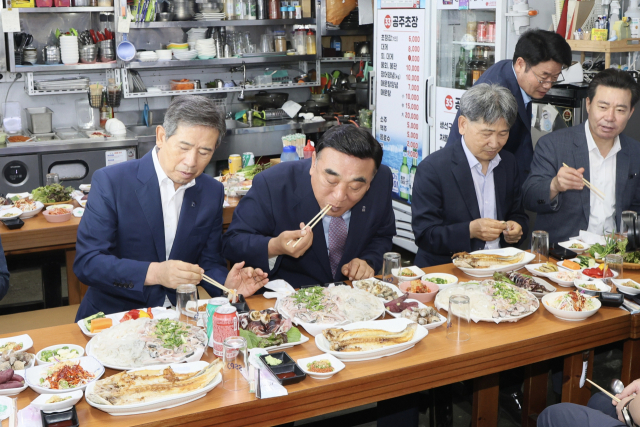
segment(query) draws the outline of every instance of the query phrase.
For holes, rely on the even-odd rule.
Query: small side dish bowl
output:
[[[4,209],[0,214],[0,220],[8,220],[16,218],[23,214],[23,211],[17,208],[10,208],[8,209]]]
[[[423,276],[424,272],[419,267],[415,266],[411,266],[409,267],[401,267],[398,269],[392,269],[392,273],[394,277],[400,282],[414,280],[419,278]],[[411,273],[413,275],[402,275],[403,271],[407,273]]]
[[[403,282],[399,284],[399,289],[404,293],[408,294],[410,299],[414,299],[418,301],[423,303],[432,302],[435,298],[440,288],[437,284],[421,282],[430,288],[431,292],[427,293],[413,293],[408,291],[411,286],[410,282]]]
[[[345,368],[345,364],[334,356],[330,354],[323,354],[297,360],[297,364],[300,369],[312,378],[320,380],[324,380],[330,378]],[[325,373],[321,373],[310,371],[307,365],[315,361],[319,361],[320,360],[327,360],[330,364],[333,369],[333,371]]]
[[[64,361],[76,359],[84,356],[85,352],[84,348],[78,345],[70,344],[59,344],[47,347],[39,351],[36,355],[36,365],[43,365],[57,363],[56,361],[52,362],[43,359],[43,353],[46,351],[53,351],[61,349],[67,347],[69,351],[75,351],[78,355],[74,357],[62,359],[58,361]]]
[[[640,294],[640,283],[630,279],[611,279],[614,284],[615,284],[618,291],[619,292],[624,294],[631,295],[631,296]],[[627,286],[624,284],[628,284],[629,281],[634,286]]]
[[[421,281],[426,281],[438,285],[441,290],[458,283],[458,278],[452,274],[442,273],[429,273],[421,277]],[[446,281],[446,283],[438,283],[433,280],[441,279],[437,281]]]
[[[580,254],[588,250],[588,249],[592,246],[588,244],[578,240],[570,240],[563,242],[559,242],[558,245],[568,250],[575,252],[576,254]],[[573,245],[578,247],[572,247],[572,245]]]
[[[594,280],[590,281],[579,279],[574,280],[574,285],[581,291],[588,295],[592,296],[596,296],[600,293],[605,292],[611,292],[611,287],[607,285],[601,280]]]
[[[64,411],[71,408],[83,398],[83,390],[77,390],[66,393],[58,394],[42,394],[32,401],[31,404],[38,409],[46,413],[53,412]],[[53,398],[65,399],[65,400],[52,403],[48,403],[46,402]]]
[[[51,223],[58,223],[65,222],[70,220],[72,215],[72,211],[68,209],[66,209],[67,213],[65,214],[56,215],[52,215],[50,210],[46,210],[42,212],[46,220]]]

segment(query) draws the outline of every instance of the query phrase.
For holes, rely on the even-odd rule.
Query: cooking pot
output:
[[[365,108],[369,108],[369,81],[361,82],[356,83],[355,87],[356,95],[356,101],[358,106]]]
[[[355,56],[358,57],[371,57],[371,51],[370,42],[368,41],[365,41],[361,42],[356,42],[354,43],[355,49]]]
[[[269,92],[263,91],[259,91],[254,97],[255,102],[264,108],[281,108],[288,99],[288,93]]]
[[[309,113],[313,113],[314,115],[318,115],[322,112],[327,110],[329,106],[329,103],[322,103],[311,99],[311,100],[306,101],[302,108],[303,112]]]
[[[342,104],[346,104],[355,103],[356,99],[356,90],[344,90],[340,91],[336,91],[331,93],[332,98],[334,102]]]

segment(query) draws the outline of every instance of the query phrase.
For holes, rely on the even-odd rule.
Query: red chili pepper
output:
[[[151,307],[148,307],[147,312],[148,316],[149,314],[150,319],[153,319],[153,315]]]
[[[105,29],[105,37],[108,41],[109,40],[112,38],[112,34],[111,33],[108,29]]]
[[[98,39],[97,38],[94,30],[93,29],[89,30],[93,41],[96,45],[98,43]]]
[[[98,38],[99,41],[104,41],[105,39],[104,35],[100,32],[98,31],[96,34]]]

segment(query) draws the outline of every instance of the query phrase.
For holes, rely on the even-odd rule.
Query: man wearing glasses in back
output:
[[[490,67],[475,83],[496,83],[509,89],[516,99],[518,106],[518,116],[510,131],[508,140],[503,149],[514,154],[519,168],[520,185],[523,183],[530,171],[530,167],[533,156],[533,145],[531,135],[532,99],[540,99],[544,97],[554,83],[562,81],[562,69],[571,65],[572,57],[570,47],[563,37],[555,33],[538,29],[534,29],[524,33],[517,42],[514,53],[513,60],[502,60]],[[458,127],[459,111],[454,121],[446,144],[459,144],[460,138]]]

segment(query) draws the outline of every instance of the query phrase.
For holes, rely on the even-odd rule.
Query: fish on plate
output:
[[[494,266],[517,264],[523,260],[526,252],[519,252],[513,255],[505,256],[494,254],[471,254],[467,252],[460,252],[454,254],[452,257],[453,262],[457,267],[468,268],[490,268]]]
[[[411,323],[403,330],[399,332],[392,332],[376,329],[357,329],[346,331],[341,328],[328,328],[323,331],[324,336],[330,344],[330,349],[334,351],[351,352],[373,350],[397,344],[405,343],[413,339],[418,323]]]

